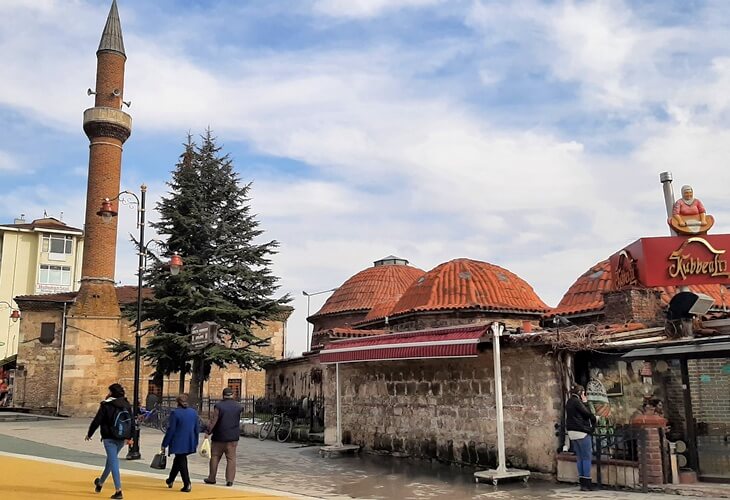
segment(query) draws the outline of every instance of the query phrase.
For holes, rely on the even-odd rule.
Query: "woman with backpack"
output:
[[[177,398],[177,407],[170,415],[168,427],[161,446],[163,451],[167,448],[169,454],[175,455],[169,477],[165,481],[168,487],[171,488],[179,471],[183,482],[182,492],[191,492],[191,483],[188,468],[187,456],[197,451],[200,430],[198,414],[195,409],[188,407],[188,394],[180,394]]]
[[[104,470],[100,477],[94,479],[95,492],[100,494],[105,481],[111,473],[115,487],[115,492],[110,498],[115,499],[123,499],[118,455],[125,444],[132,436],[132,407],[125,397],[125,390],[120,384],[116,383],[109,386],[109,392],[105,400],[101,402],[98,412],[90,424],[85,440],[90,440],[97,428],[100,428],[101,437],[106,453],[106,461]]]

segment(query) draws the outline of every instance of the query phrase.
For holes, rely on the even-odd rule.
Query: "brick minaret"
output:
[[[79,293],[73,311],[74,316],[119,316],[120,312],[114,288],[117,224],[116,216],[110,223],[104,223],[98,214],[103,199],[116,197],[120,189],[122,146],[131,133],[131,116],[121,110],[123,104],[124,72],[126,58],[116,0],[113,0],[97,53],[97,69],[94,107],[84,111],[83,128],[90,141],[89,167],[85,219],[85,236],[82,275]],[[114,211],[118,210],[118,204],[115,200],[112,204]]]

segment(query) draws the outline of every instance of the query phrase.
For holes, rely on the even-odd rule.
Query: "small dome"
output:
[[[598,263],[592,267],[577,279],[564,295],[557,307],[550,311],[550,315],[570,315],[584,313],[600,312],[604,306],[603,293],[613,290],[612,271],[609,259]],[[705,294],[713,298],[717,307],[730,301],[730,295],[723,285],[716,284],[712,285],[689,285],[690,291]],[[676,287],[655,287],[661,294],[661,299],[665,306],[678,291]]]
[[[410,312],[451,309],[478,309],[529,312],[546,312],[549,308],[537,295],[529,284],[510,271],[489,263],[468,259],[456,259],[440,265],[416,280],[396,303],[389,316],[393,316]]]
[[[367,312],[376,305],[384,303],[394,303],[413,282],[424,274],[423,270],[400,263],[406,260],[397,258],[387,258],[375,262],[375,266],[366,269],[356,274],[343,283],[328,299],[319,311],[309,318],[313,319],[326,315],[357,311]],[[386,260],[398,261],[398,263],[378,263]]]

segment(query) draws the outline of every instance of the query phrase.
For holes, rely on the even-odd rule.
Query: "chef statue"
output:
[[[668,221],[673,230],[679,234],[686,235],[699,235],[707,233],[714,223],[713,217],[707,214],[704,206],[700,200],[694,197],[693,187],[686,185],[682,187],[682,197],[674,203],[672,214],[672,218]]]

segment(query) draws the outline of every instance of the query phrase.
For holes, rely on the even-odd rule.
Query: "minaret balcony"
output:
[[[93,107],[84,111],[83,120],[83,128],[89,138],[100,137],[110,137],[115,138],[123,142],[128,138],[131,133],[132,127],[132,119],[130,115],[118,109],[107,107]]]

